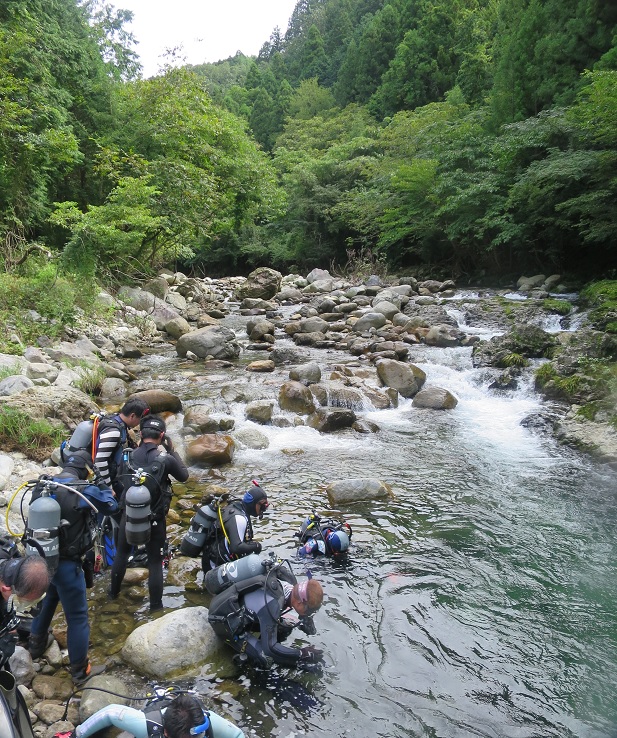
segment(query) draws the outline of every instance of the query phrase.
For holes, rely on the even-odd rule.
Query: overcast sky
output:
[[[142,63],[144,77],[155,75],[165,61],[160,58],[166,49],[182,46],[180,54],[186,57],[186,63],[195,64],[213,62],[233,56],[238,50],[247,55],[256,55],[263,43],[267,41],[276,25],[284,33],[297,0],[111,0],[111,5],[132,11],[134,18],[130,28],[139,43],[136,48]]]

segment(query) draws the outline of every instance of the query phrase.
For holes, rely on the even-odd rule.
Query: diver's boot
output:
[[[84,662],[70,666],[70,670],[74,685],[78,687],[82,685],[92,677],[100,674],[104,672],[106,667],[103,665],[92,665],[87,658]]]
[[[30,634],[28,638],[28,645],[27,647],[30,654],[33,659],[37,659],[41,657],[49,647],[53,641],[53,636],[49,631],[41,634]]]

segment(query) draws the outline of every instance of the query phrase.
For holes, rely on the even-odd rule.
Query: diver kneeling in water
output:
[[[214,630],[225,642],[239,653],[233,659],[243,661],[249,659],[261,668],[270,668],[273,662],[286,666],[300,666],[304,668],[322,660],[322,651],[312,646],[300,648],[288,647],[280,643],[296,625],[283,618],[283,614],[293,608],[300,617],[299,628],[311,636],[316,632],[311,616],[319,609],[323,601],[323,589],[317,580],[310,578],[298,583],[293,574],[285,572],[276,564],[266,575],[261,574],[233,584],[215,596],[210,604],[208,619]]]
[[[184,692],[177,695],[174,687],[166,689],[156,688],[153,698],[143,710],[117,704],[112,704],[100,709],[79,726],[72,731],[56,733],[54,738],[87,738],[108,727],[113,726],[127,732],[137,738],[220,738],[245,738],[244,734],[238,727],[215,713],[204,710],[200,702],[194,695]]]

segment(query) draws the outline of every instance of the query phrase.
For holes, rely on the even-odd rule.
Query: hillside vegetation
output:
[[[58,272],[87,281],[119,282],[145,275],[165,264],[209,274],[241,272],[260,264],[289,270],[343,263],[363,252],[387,261],[391,269],[433,270],[447,276],[553,271],[614,277],[617,228],[617,5],[599,0],[299,0],[285,32],[276,28],[255,59],[241,55],[213,64],[164,71],[156,78],[142,81],[127,24],[131,14],[96,0],[5,0],[0,6],[0,266],[8,275],[27,276],[50,258]]]

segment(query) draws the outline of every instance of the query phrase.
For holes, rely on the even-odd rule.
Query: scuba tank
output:
[[[240,582],[260,574],[264,574],[266,568],[265,564],[258,555],[253,553],[234,561],[228,562],[214,569],[207,572],[204,579],[205,587],[209,593],[215,595],[223,591],[233,584]]]
[[[41,548],[51,574],[56,571],[59,563],[59,550],[60,546],[59,533],[61,518],[61,509],[59,503],[47,493],[43,492],[41,496],[31,502],[28,509],[28,515],[26,527],[26,535],[34,540]],[[26,550],[28,554],[40,553],[39,549],[26,542]]]
[[[126,517],[126,526],[125,528],[127,541],[130,545],[139,546],[149,542],[151,534],[150,506],[151,502],[151,496],[150,492],[146,486],[140,483],[139,477],[135,477],[133,481],[133,485],[127,490],[124,497]]]
[[[183,555],[192,557],[196,557],[200,555],[217,519],[217,513],[213,504],[214,500],[211,497],[207,502],[196,511],[190,523],[189,528],[181,543],[180,550]]]
[[[92,418],[79,423],[75,429],[68,442],[68,451],[74,451],[92,448],[94,424]]]

